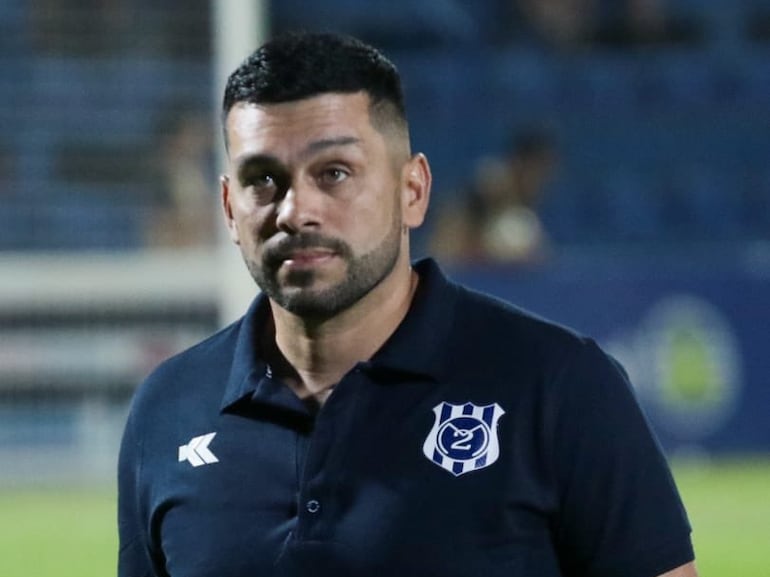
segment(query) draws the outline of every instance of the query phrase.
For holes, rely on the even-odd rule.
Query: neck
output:
[[[296,316],[272,303],[273,315],[275,326],[275,341],[283,366],[281,377],[301,398],[323,402],[337,382],[359,362],[369,360],[393,333],[408,312],[419,279],[407,262],[399,261],[393,271],[374,289],[354,305],[333,318],[321,321],[313,321]]]

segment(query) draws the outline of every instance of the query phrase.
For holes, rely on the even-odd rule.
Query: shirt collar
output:
[[[457,297],[457,287],[447,279],[435,261],[431,259],[425,259],[413,264],[420,280],[412,304],[405,318],[393,334],[373,357],[369,363],[373,368],[421,375],[439,382],[445,375],[447,342],[450,336],[455,313],[455,305]]]
[[[423,377],[438,381],[442,380],[446,363],[446,344],[451,332],[457,296],[457,286],[450,282],[432,259],[425,259],[413,264],[420,279],[413,301],[405,318],[393,334],[365,366],[374,372],[404,373]],[[242,319],[236,323],[235,329],[237,333],[231,368],[220,409],[225,410],[248,396],[255,400],[292,411],[307,412],[301,402],[284,386],[270,378],[268,366],[264,359],[263,348],[260,338],[265,324],[269,321],[270,309],[268,298],[261,293],[253,302]]]
[[[268,299],[264,294],[260,294],[254,300],[244,316],[237,322],[234,328],[237,336],[233,353],[231,368],[221,406],[222,411],[249,395],[253,395],[262,379],[268,372],[268,367],[263,355],[261,339],[262,329],[269,320],[270,309]]]

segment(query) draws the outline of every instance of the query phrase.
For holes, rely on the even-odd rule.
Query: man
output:
[[[445,260],[457,263],[482,261],[514,264],[536,263],[546,259],[549,251],[549,238],[538,214],[542,198],[559,162],[558,148],[552,136],[543,128],[530,128],[517,133],[508,150],[498,158],[492,157],[480,159],[475,168],[473,178],[456,202],[446,205],[435,226],[431,246],[433,254]]]
[[[119,466],[120,577],[367,576],[694,577],[688,524],[667,467],[621,371],[589,340],[448,281],[431,260],[410,264],[409,230],[421,224],[428,205],[431,177],[427,158],[411,151],[397,70],[379,52],[352,39],[328,35],[300,35],[276,39],[259,48],[229,79],[224,98],[224,124],[229,163],[220,187],[227,226],[261,292],[242,320],[161,365],[138,390],[126,427]]]

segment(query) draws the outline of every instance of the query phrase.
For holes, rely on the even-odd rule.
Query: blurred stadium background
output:
[[[224,74],[269,32],[293,28],[330,29],[356,34],[383,48],[402,69],[415,146],[432,160],[435,181],[432,214],[415,239],[417,255],[429,252],[432,232],[442,208],[458,198],[482,159],[504,154],[513,132],[544,125],[559,144],[559,166],[536,209],[552,243],[547,260],[532,264],[448,263],[453,276],[593,335],[625,364],[675,469],[692,516],[702,576],[770,576],[770,353],[770,5],[764,0],[550,0],[546,1],[338,0],[317,3],[184,0],[2,0],[0,8],[0,576],[83,576],[113,574],[115,561],[114,474],[117,446],[133,387],[160,361],[238,315],[253,290],[234,253],[220,238],[216,176],[220,155],[216,111]]]

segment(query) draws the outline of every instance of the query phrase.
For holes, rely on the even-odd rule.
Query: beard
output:
[[[349,308],[381,283],[394,269],[399,257],[401,240],[401,223],[397,214],[390,229],[383,240],[373,249],[367,253],[357,256],[349,245],[340,239],[328,237],[315,232],[301,233],[288,237],[266,250],[259,262],[244,255],[244,260],[252,277],[263,292],[272,300],[286,310],[302,318],[324,320],[332,317]],[[282,263],[296,249],[321,248],[331,250],[348,265],[345,277],[334,285],[320,289],[311,289],[318,276],[316,270],[308,269],[291,272],[282,284],[277,276]]]

